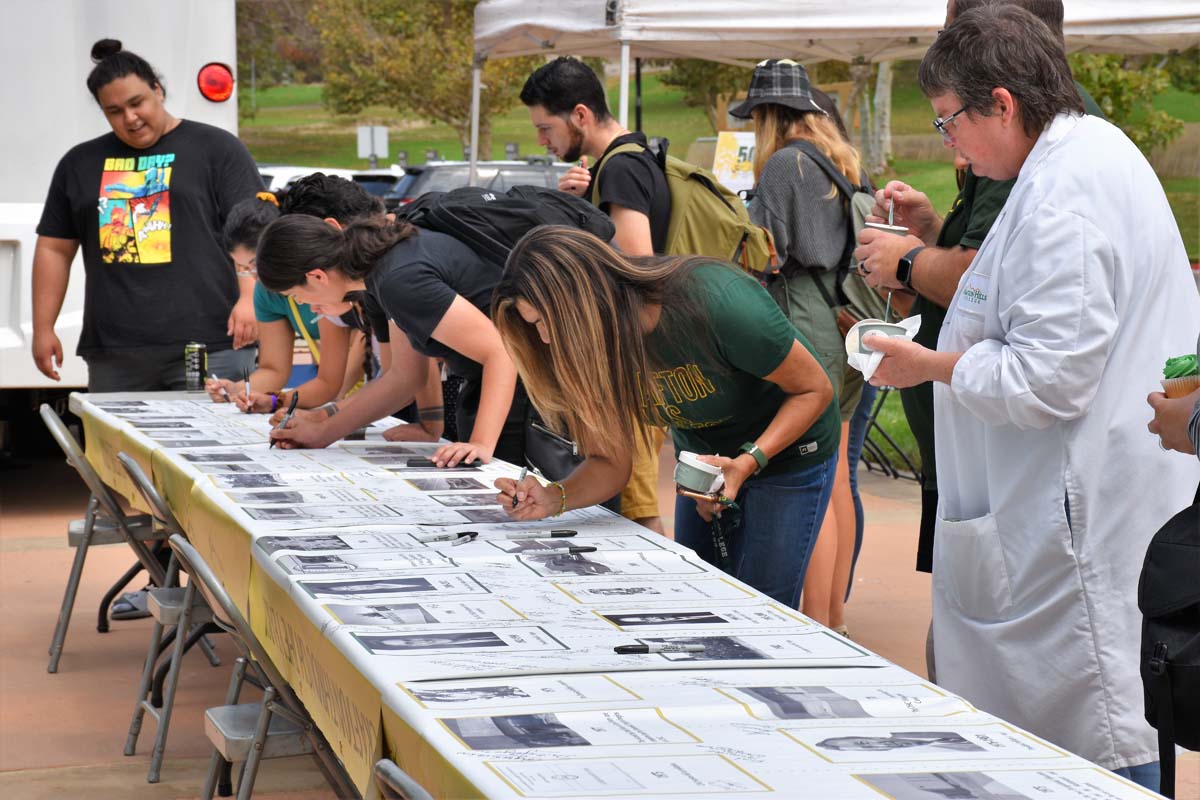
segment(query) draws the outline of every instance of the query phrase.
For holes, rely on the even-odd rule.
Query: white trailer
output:
[[[81,256],[76,256],[64,305],[55,328],[65,350],[60,384],[40,375],[32,360],[31,274],[37,224],[56,163],[73,146],[111,130],[84,84],[91,67],[90,49],[101,38],[119,39],[125,48],[142,56],[162,75],[167,91],[167,107],[175,117],[209,123],[237,134],[237,92],[223,102],[208,101],[201,92],[197,81],[202,68],[212,63],[236,67],[235,0],[0,0],[0,197],[0,390],[67,388],[87,386],[86,364],[75,353],[82,320],[84,275]]]

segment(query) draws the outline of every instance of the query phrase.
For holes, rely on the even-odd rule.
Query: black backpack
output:
[[[1200,495],[1198,491],[1197,502],[1177,514],[1154,535],[1147,550],[1138,590],[1138,605],[1143,614],[1140,666],[1144,689],[1146,719],[1158,732],[1162,776],[1161,793],[1174,798],[1175,744],[1190,750],[1200,750]]]
[[[446,192],[428,192],[401,210],[399,216],[418,227],[450,235],[468,246],[484,260],[502,269],[510,251],[525,233],[539,225],[562,225],[584,229],[608,243],[616,232],[609,217],[586,200],[554,189],[531,186],[516,186],[503,193],[477,187],[462,187]]]

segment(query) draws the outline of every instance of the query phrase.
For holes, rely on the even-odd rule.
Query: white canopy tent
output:
[[[618,120],[627,126],[630,58],[694,58],[749,65],[766,58],[790,57],[808,61],[831,60],[872,62],[921,57],[944,24],[946,0],[859,0],[855,4],[813,0],[481,0],[475,11],[475,53],[472,101],[471,169],[477,157],[479,95],[482,66],[486,59],[538,54],[619,57],[621,68]],[[1066,45],[1071,52],[1163,53],[1200,45],[1200,3],[1195,0],[1064,0]]]

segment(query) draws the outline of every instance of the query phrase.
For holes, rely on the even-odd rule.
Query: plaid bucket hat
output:
[[[750,119],[753,108],[765,103],[772,103],[789,107],[801,111],[825,113],[813,100],[808,75],[803,65],[789,59],[769,59],[758,64],[753,72],[746,100],[727,112],[735,118]]]

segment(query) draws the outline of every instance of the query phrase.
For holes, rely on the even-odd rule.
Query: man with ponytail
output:
[[[178,389],[184,388],[184,346],[192,340],[206,344],[210,370],[230,376],[254,365],[257,334],[252,299],[254,277],[239,278],[223,246],[220,228],[235,203],[252,196],[263,187],[252,157],[236,137],[216,127],[173,117],[165,107],[166,89],[152,66],[139,56],[122,49],[119,41],[104,39],[93,45],[94,66],[86,84],[111,127],[111,132],[70,149],[55,170],[39,225],[33,265],[33,357],[40,372],[57,381],[64,354],[54,328],[64,299],[72,261],[82,246],[86,280],[83,324],[77,353],[88,362],[90,392]]]

